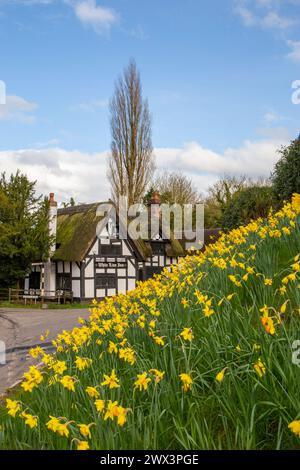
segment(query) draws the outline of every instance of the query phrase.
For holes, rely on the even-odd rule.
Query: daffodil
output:
[[[98,412],[102,412],[104,410],[105,406],[105,400],[101,399],[97,399],[95,402],[95,405]]]
[[[89,450],[89,445],[87,441],[83,441],[79,440],[77,442],[77,450],[81,451],[88,450]]]
[[[182,297],[181,303],[185,309],[186,308],[187,308],[189,303],[187,299],[183,298]]]
[[[300,438],[300,420],[293,420],[288,426],[289,429],[299,438]]]
[[[150,369],[149,372],[154,374],[155,378],[155,383],[159,383],[162,379],[163,381],[164,375],[165,377],[165,372],[161,371],[157,369]]]
[[[7,398],[6,401],[6,407],[8,410],[8,414],[13,417],[16,417],[16,415],[21,409],[21,407],[20,402]]]
[[[105,374],[104,373],[104,378],[105,380],[100,384],[103,386],[107,386],[111,389],[115,388],[119,388],[120,386],[118,382],[119,382],[119,380],[116,375],[115,370],[116,369],[113,369],[110,376]]]
[[[143,372],[145,373],[139,374],[137,375],[137,379],[134,384],[135,388],[137,388],[141,391],[143,390],[147,390],[148,386],[151,381],[151,378],[147,377],[147,372]]]
[[[34,416],[24,411],[21,414],[21,416],[24,420],[26,425],[27,425],[32,429],[38,426],[38,420],[37,416]]]
[[[259,358],[257,362],[253,366],[256,372],[259,376],[260,378],[264,376],[266,372],[266,368],[265,365],[260,358]]]
[[[92,398],[97,398],[99,396],[99,392],[98,391],[95,387],[89,386],[86,389],[86,393]]]
[[[94,423],[89,423],[91,424],[78,424],[78,427],[80,432],[83,437],[91,438],[91,436],[90,427],[94,425]]]
[[[216,375],[216,381],[221,382],[224,380],[225,373],[226,369],[226,367]]]
[[[91,366],[92,360],[89,358],[84,358],[77,356],[75,362],[76,367],[81,371]]]
[[[68,375],[64,375],[60,380],[61,384],[67,389],[70,391],[75,392],[75,379],[72,377]]]
[[[186,373],[181,373],[180,376],[179,376],[183,385],[183,389],[185,393],[186,392],[189,390],[190,390],[191,386],[193,383],[193,381],[190,375]]]
[[[180,334],[180,336],[182,336],[184,340],[191,342],[194,337],[192,331],[192,329],[190,328],[184,328]]]

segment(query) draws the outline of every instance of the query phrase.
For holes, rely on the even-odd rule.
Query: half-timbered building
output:
[[[169,240],[164,239],[159,233],[153,238],[133,240],[128,236],[123,240],[119,235],[121,222],[118,217],[99,216],[97,210],[100,203],[86,204],[70,207],[57,209],[57,204],[54,200],[54,194],[50,193],[50,231],[54,241],[48,262],[33,263],[30,275],[25,279],[25,290],[41,290],[44,296],[50,297],[58,291],[71,291],[75,300],[88,301],[94,298],[98,299],[126,292],[135,288],[137,281],[147,279],[155,274],[160,273],[163,268],[177,262],[179,257],[184,255],[184,250],[180,242],[171,235]],[[154,203],[159,204],[157,198]]]

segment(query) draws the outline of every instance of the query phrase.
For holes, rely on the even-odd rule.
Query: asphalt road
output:
[[[88,309],[45,310],[31,309],[0,309],[0,362],[3,357],[1,345],[5,344],[6,354],[6,364],[0,364],[0,395],[19,380],[30,365],[39,362],[27,354],[30,348],[37,345],[43,345],[45,350],[52,351],[51,341],[64,329],[69,330],[78,324],[77,320],[80,317],[87,319],[89,315]],[[45,342],[41,343],[40,337],[47,329],[51,331]]]

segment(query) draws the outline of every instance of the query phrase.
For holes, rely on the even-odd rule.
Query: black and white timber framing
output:
[[[65,241],[60,238],[60,229],[66,222],[66,218],[76,216],[77,218],[88,211],[96,210],[97,204],[93,205],[85,205],[64,209],[53,210],[52,215],[56,220],[52,219],[50,229],[55,236],[57,231],[57,239],[50,258],[46,263],[34,263],[30,274],[25,280],[25,289],[41,289],[41,272],[45,272],[44,288],[49,297],[56,292],[60,290],[72,291],[74,300],[88,301],[127,292],[134,289],[137,281],[145,280],[160,272],[165,267],[177,263],[179,254],[172,253],[170,241],[161,239],[158,233],[156,238],[147,241],[148,251],[150,246],[150,255],[139,249],[139,245],[129,238],[123,239],[118,238],[118,222],[110,219],[103,226],[97,236],[95,229],[93,238],[86,243],[86,249],[84,255],[79,256],[72,253],[72,242],[77,247],[80,231],[73,234],[74,240],[68,240],[68,256],[63,250]],[[55,209],[54,195],[50,195],[50,201]]]

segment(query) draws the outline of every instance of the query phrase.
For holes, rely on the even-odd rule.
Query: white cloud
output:
[[[38,149],[34,148],[12,151],[0,151],[0,172],[5,171],[9,173],[14,172],[18,169],[27,174],[29,178],[38,181],[38,189],[44,194],[54,191],[58,201],[68,200],[72,196],[79,202],[90,202],[102,200],[107,200],[110,194],[108,182],[106,178],[106,164],[108,152],[92,153],[65,150],[61,148],[52,148]],[[246,174],[253,178],[269,176],[278,158],[277,150],[284,144],[288,144],[290,138],[285,134],[273,128],[270,136],[256,141],[247,140],[238,148],[231,147],[226,149],[221,153],[213,151],[202,146],[196,142],[190,142],[179,148],[155,148],[156,161],[158,169],[179,170],[191,177],[200,191],[205,192],[209,186],[224,174],[240,175]]]
[[[106,108],[108,105],[108,100],[92,100],[94,101],[83,102],[77,105],[71,106],[70,110],[73,111],[78,111],[76,110],[87,112],[95,112],[97,109],[102,108]]]
[[[35,120],[35,116],[31,113],[37,109],[37,104],[33,102],[30,102],[21,97],[14,95],[10,95],[6,97],[6,104],[0,105],[0,120],[15,120],[26,123],[31,123]]]
[[[281,14],[278,1],[270,0],[235,0],[235,5],[234,10],[236,14],[240,16],[245,26],[256,26],[267,29],[284,30],[288,29],[296,23],[295,19],[291,17],[287,17]]]
[[[266,124],[272,124],[277,123],[285,119],[284,116],[281,115],[277,112],[273,110],[269,110],[264,114],[263,119]]]
[[[287,53],[287,58],[295,62],[300,62],[300,41],[294,41],[291,40],[287,41],[287,44],[291,50],[291,51],[288,55]]]
[[[298,25],[300,0],[285,0],[285,2],[281,2],[277,0],[235,0],[234,7],[234,11],[242,20],[245,26],[250,27],[256,26],[263,29],[276,30],[281,32],[281,39],[283,36],[282,32],[289,29],[293,26]],[[291,50],[286,57],[295,62],[300,62],[300,41],[287,40],[286,43]],[[293,14],[288,17],[281,14],[280,8],[283,3],[288,4],[294,9]]]
[[[270,11],[262,20],[262,26],[264,26],[268,28],[275,28],[283,30],[288,28],[294,24],[295,23],[294,19],[288,18],[280,15],[276,12],[274,11]]]
[[[97,33],[101,33],[109,30],[112,25],[118,21],[118,15],[114,10],[97,4],[96,0],[86,0],[74,1],[68,2],[74,9],[74,11],[78,19],[84,24],[92,27]]]
[[[273,139],[264,139],[257,141],[246,140],[239,148],[226,148],[223,153],[218,153],[203,147],[198,142],[193,142],[186,144],[183,148],[173,149],[156,149],[157,164],[159,168],[173,168],[187,173],[196,180],[202,181],[202,186],[198,189],[204,192],[212,181],[215,181],[224,174],[238,175],[245,174],[254,178],[269,176],[278,157],[277,150],[282,145],[288,143],[288,140],[282,139],[281,132],[278,139],[273,134]],[[204,183],[207,179],[207,184]]]
[[[54,191],[58,201],[68,200],[72,195],[77,202],[91,202],[106,199],[109,195],[109,188],[106,179],[106,164],[107,152],[99,153],[87,153],[76,151],[68,151],[61,148],[47,148],[43,149],[25,149],[0,152],[0,173],[5,171],[9,174],[16,171],[18,168],[32,180],[37,180],[37,186],[39,191],[44,194]]]

